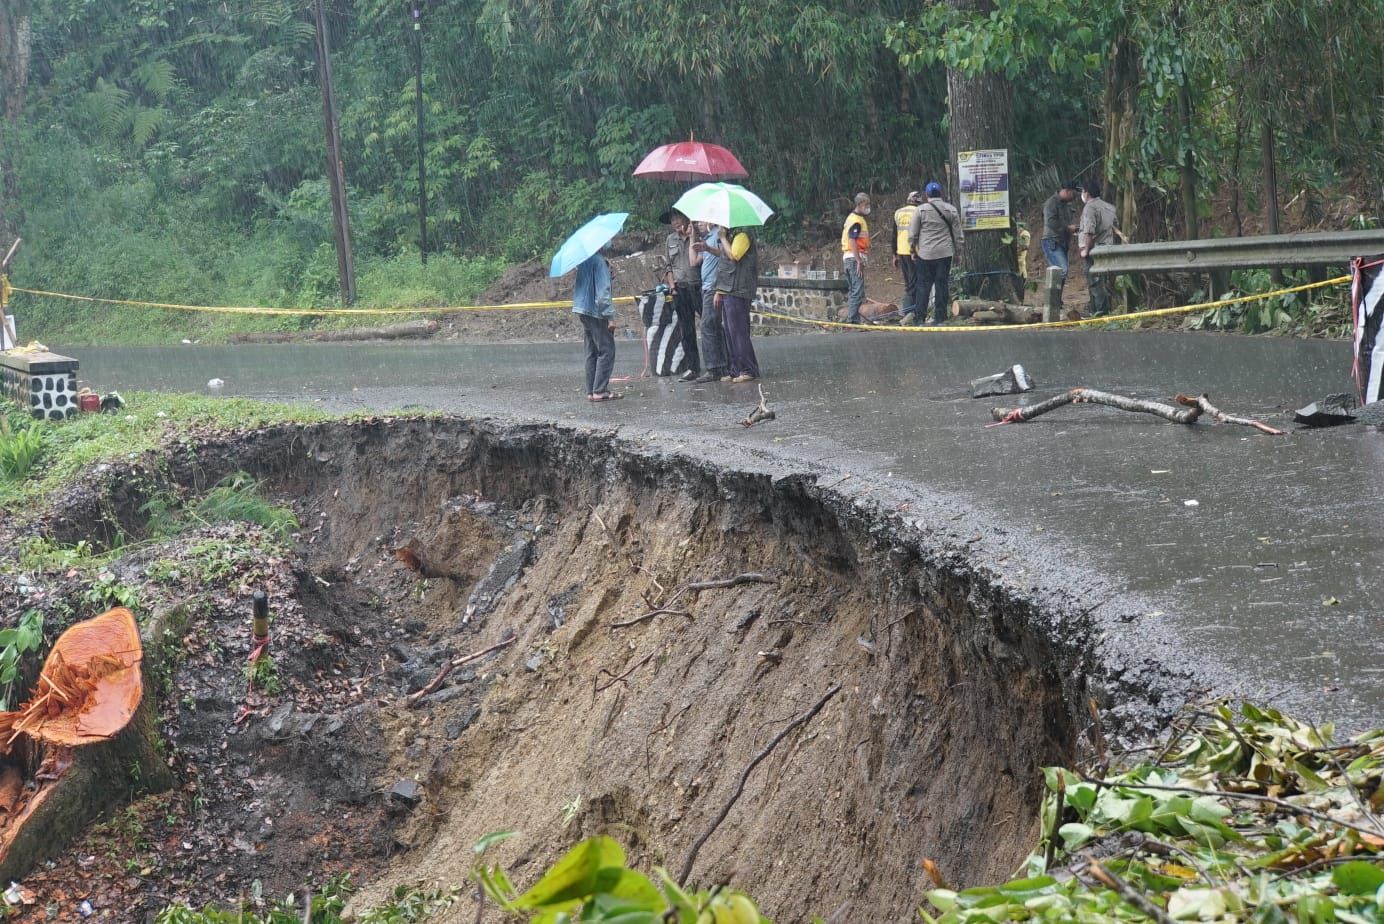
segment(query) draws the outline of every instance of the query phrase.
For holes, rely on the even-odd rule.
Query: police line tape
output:
[[[450,313],[570,309],[573,303],[569,301],[526,302],[501,305],[467,306],[443,306],[408,308],[275,308],[248,306],[206,306],[97,297],[10,286],[9,291],[39,297],[54,298],[92,303],[196,312],[234,314],[318,316],[391,315],[420,315]],[[612,299],[617,303],[633,303],[634,297],[625,296]]]
[[[250,306],[206,306],[89,296],[12,286],[4,279],[0,284],[7,296],[10,292],[39,297],[94,303],[206,313],[305,316],[377,316],[571,309],[572,301],[548,301],[476,306],[443,306],[408,308],[273,308]],[[863,325],[842,322],[819,320],[757,309],[753,312],[761,316],[815,327],[892,332],[925,333],[956,333],[1019,329],[1026,330],[1069,328],[1116,323],[1205,311],[1227,306],[1247,303],[1348,282],[1351,277],[1342,276],[1256,294],[1232,297],[1190,305],[1075,320],[1016,325],[976,326]],[[616,303],[632,303],[638,300],[630,295],[611,299]]]
[[[867,331],[919,333],[973,333],[1006,330],[1030,330],[1071,328],[1124,322],[1212,310],[1222,307],[1264,300],[1270,298],[1350,282],[1350,275],[1251,295],[1239,296],[1183,306],[1149,310],[1118,315],[1108,315],[1069,321],[1044,322],[1028,324],[1006,324],[991,326],[938,326],[858,324],[811,319],[769,311],[754,309],[756,315],[815,327]]]

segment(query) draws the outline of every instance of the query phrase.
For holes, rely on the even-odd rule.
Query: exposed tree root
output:
[[[701,848],[725,819],[742,794],[749,776],[756,766],[769,756],[776,746],[796,728],[807,723],[818,714],[830,699],[840,692],[842,686],[836,683],[810,709],[784,727],[749,763],[742,772],[731,796],[711,823],[693,843],[678,878],[679,884],[686,884]]]
[[[1275,428],[1255,419],[1225,414],[1212,404],[1207,395],[1194,396],[1178,394],[1175,399],[1181,408],[1143,399],[1132,398],[1085,387],[1077,387],[1033,405],[1011,409],[993,408],[991,414],[996,423],[989,426],[1013,423],[1023,423],[1068,404],[1099,404],[1131,412],[1151,414],[1179,424],[1193,424],[1205,413],[1220,422],[1248,426],[1270,435],[1283,435],[1285,431]]]
[[[678,587],[664,604],[636,617],[627,620],[611,622],[611,629],[630,627],[662,615],[673,615],[690,617],[690,612],[674,608],[674,604],[687,592],[696,593],[706,590],[728,588],[750,583],[775,584],[777,579],[761,573],[752,572],[736,575],[729,578],[687,583]]]

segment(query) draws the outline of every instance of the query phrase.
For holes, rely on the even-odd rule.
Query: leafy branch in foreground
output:
[[[483,895],[510,916],[538,924],[709,924],[772,924],[743,892],[717,888],[688,893],[662,868],[656,868],[662,891],[647,877],[627,866],[624,850],[611,837],[597,836],[578,843],[526,892],[519,894],[504,869],[477,861],[472,871]],[[478,858],[489,848],[513,836],[514,832],[496,832],[483,838],[474,846]]]
[[[1047,793],[1042,808],[1042,845],[1027,859],[1022,878],[994,887],[952,890],[939,880],[920,916],[938,924],[1031,920],[1105,922],[1149,919],[1313,924],[1332,921],[1380,924],[1384,914],[1384,731],[1374,731],[1336,745],[1330,726],[1317,727],[1247,703],[1237,715],[1224,703],[1181,720],[1158,758],[1100,779],[1057,767],[1045,770]]]

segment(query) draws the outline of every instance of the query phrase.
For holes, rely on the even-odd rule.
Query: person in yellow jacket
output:
[[[908,194],[905,205],[895,210],[893,216],[895,232],[895,251],[893,257],[893,266],[902,270],[905,294],[901,312],[901,323],[909,323],[908,316],[915,313],[917,302],[917,263],[909,243],[909,231],[914,217],[922,201],[922,192],[914,191]]]
[[[871,199],[865,192],[855,195],[853,211],[847,216],[842,230],[841,243],[843,254],[843,264],[848,285],[848,312],[847,323],[856,324],[861,323],[860,309],[865,297],[864,273],[870,247],[870,238],[867,218],[871,210]]]

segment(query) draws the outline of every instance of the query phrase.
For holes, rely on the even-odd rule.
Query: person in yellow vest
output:
[[[858,324],[862,322],[860,309],[865,297],[864,273],[870,247],[870,238],[867,218],[871,210],[871,199],[865,192],[855,195],[853,211],[847,216],[842,230],[841,243],[843,254],[843,264],[848,285],[848,312],[847,323]]]
[[[906,204],[893,213],[895,246],[893,266],[902,270],[905,293],[901,314],[903,323],[910,323],[909,315],[915,314],[917,302],[916,284],[917,280],[917,264],[909,243],[908,236],[912,221],[922,200],[921,192],[913,191],[907,194]]]

